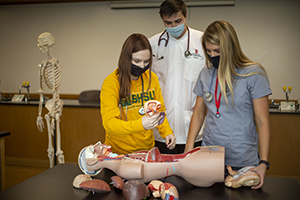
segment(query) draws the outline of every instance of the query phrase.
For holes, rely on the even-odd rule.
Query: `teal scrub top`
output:
[[[257,74],[246,77],[235,76],[234,78],[235,82],[233,90],[234,97],[233,104],[231,94],[227,93],[228,104],[226,105],[225,99],[223,95],[221,97],[219,110],[220,116],[219,118],[215,117],[217,110],[215,100],[215,96],[209,103],[205,97],[205,93],[209,91],[214,95],[217,75],[217,71],[216,69],[213,78],[213,67],[207,68],[203,68],[199,75],[194,91],[197,96],[203,97],[206,106],[208,110],[206,118],[206,122],[203,135],[202,145],[207,146],[216,145],[225,147],[225,165],[230,165],[234,167],[254,166],[258,165],[260,159],[258,151],[258,136],[256,128],[254,109],[252,100],[257,99],[272,94],[268,78],[262,75],[265,74],[259,65],[252,65],[250,71],[258,71],[262,74]],[[237,68],[236,70],[238,74],[246,74],[249,72],[249,68]],[[218,98],[219,96],[220,87],[218,83]]]

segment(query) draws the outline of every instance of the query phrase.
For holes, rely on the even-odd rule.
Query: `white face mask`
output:
[[[175,27],[165,27],[167,32],[171,35],[176,38],[180,36],[181,36],[181,35],[185,29],[185,24],[183,23]]]

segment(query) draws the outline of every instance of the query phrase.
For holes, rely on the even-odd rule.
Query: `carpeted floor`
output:
[[[24,181],[40,173],[45,171],[50,168],[38,167],[21,166],[11,165],[6,165],[5,168],[5,189],[7,189]]]

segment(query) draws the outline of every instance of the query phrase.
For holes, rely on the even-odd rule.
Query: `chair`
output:
[[[79,103],[96,103],[100,104],[100,90],[86,90],[88,91],[84,91],[80,93],[79,98]]]

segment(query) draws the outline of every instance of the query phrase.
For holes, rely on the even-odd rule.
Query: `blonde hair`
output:
[[[233,77],[234,75],[244,77],[250,76],[254,74],[261,74],[266,76],[266,72],[262,66],[258,63],[252,61],[244,54],[242,50],[236,33],[233,27],[229,22],[225,21],[214,21],[206,29],[202,38],[202,47],[206,53],[205,41],[220,46],[220,61],[218,71],[218,79],[220,86],[222,94],[225,98],[226,106],[228,102],[226,91],[226,83],[229,90],[229,94],[232,94],[232,104],[233,102],[233,90],[234,82]],[[249,73],[255,64],[261,67],[265,74],[263,74],[257,71]],[[235,71],[237,67],[242,68],[249,68],[249,71],[245,74],[239,74]],[[206,58],[206,64],[208,68],[211,66],[211,62],[207,54],[205,54]]]

